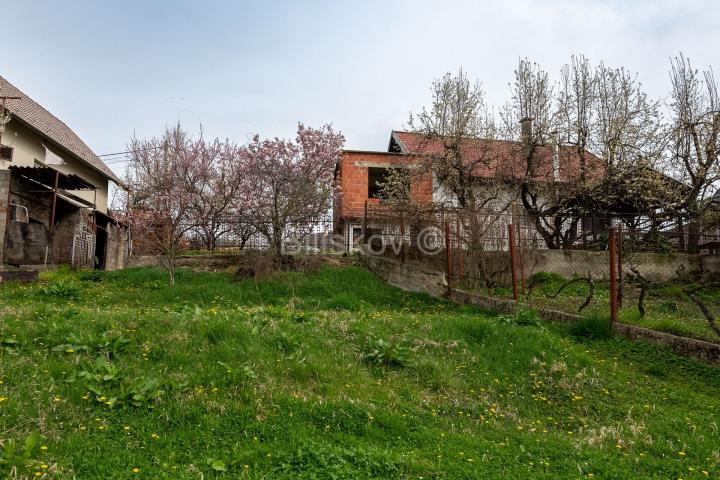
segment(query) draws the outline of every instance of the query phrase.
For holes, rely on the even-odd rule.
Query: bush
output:
[[[594,313],[584,317],[579,320],[571,324],[570,331],[572,335],[579,338],[598,339],[606,339],[612,337],[612,326],[609,317]]]
[[[409,355],[409,349],[405,346],[397,342],[390,340],[379,339],[375,340],[370,339],[367,343],[365,353],[363,357],[365,361],[373,365],[394,367],[402,367],[406,365]]]
[[[516,310],[513,314],[505,314],[498,317],[501,322],[506,324],[527,325],[534,325],[538,324],[539,318],[537,312],[531,309],[521,307]]]
[[[82,288],[78,283],[71,281],[64,281],[62,280],[41,286],[39,290],[40,295],[66,298],[74,298],[78,296],[82,289]]]
[[[535,285],[540,285],[552,283],[562,283],[567,280],[561,275],[553,272],[537,272],[531,276],[530,281]]]

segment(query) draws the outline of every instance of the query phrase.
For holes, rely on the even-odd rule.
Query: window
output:
[[[0,160],[12,161],[13,151],[13,147],[5,146],[0,146]]]
[[[382,194],[381,189],[387,181],[389,170],[388,168],[378,167],[368,167],[368,198],[381,198]]]

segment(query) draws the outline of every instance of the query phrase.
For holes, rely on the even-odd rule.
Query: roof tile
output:
[[[119,184],[120,180],[104,162],[62,121],[53,115],[1,76],[0,77],[0,96],[20,96],[20,100],[8,100],[5,107],[15,116],[39,132],[63,147],[107,178]]]

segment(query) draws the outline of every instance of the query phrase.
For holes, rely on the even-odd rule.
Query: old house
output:
[[[0,265],[44,265],[68,263],[83,267],[111,269],[123,268],[127,257],[127,232],[108,212],[109,181],[120,185],[120,181],[110,169],[68,126],[6,80],[0,76],[0,187]]]
[[[366,202],[371,205],[380,203],[380,188],[391,168],[415,168],[422,157],[443,155],[444,147],[442,140],[411,132],[392,131],[387,152],[344,150],[336,168],[336,181],[339,186],[339,193],[335,199],[334,212],[335,232],[345,236],[347,245],[354,245],[361,233],[363,216]],[[506,211],[509,217],[523,211],[518,199],[518,185],[526,176],[527,163],[523,153],[523,142],[517,141],[478,139],[468,139],[461,142],[462,157],[472,162],[477,188],[491,190],[494,200],[485,207]],[[542,182],[554,181],[559,185],[577,180],[580,166],[576,149],[568,146],[542,146],[536,154],[537,162],[532,179]],[[430,174],[411,175],[412,181],[410,193],[413,200],[453,207],[459,206],[458,199]],[[602,162],[588,151],[587,157],[593,175],[598,176],[602,174]]]

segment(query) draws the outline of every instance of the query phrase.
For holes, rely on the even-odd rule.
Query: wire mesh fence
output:
[[[275,230],[271,222],[250,222],[229,218],[195,224],[184,225],[181,229],[184,233],[181,240],[180,250],[186,255],[234,255],[249,251],[266,251],[278,247],[282,253],[294,254],[299,253],[320,253],[344,251],[348,249],[347,241],[344,236],[335,234],[333,230],[333,219],[325,217],[298,222],[288,222]],[[152,248],[151,238],[144,246],[141,233],[135,233],[135,253],[141,253]]]
[[[679,228],[675,222],[663,222],[643,215],[534,218],[512,209],[475,211],[443,208],[396,208],[380,205],[368,205],[363,223],[363,250],[365,254],[386,256],[444,273],[447,286],[491,297],[512,300],[531,308],[552,309],[574,314],[602,316],[659,330],[716,342],[720,341],[720,329],[714,319],[720,314],[720,235],[699,229]]]

